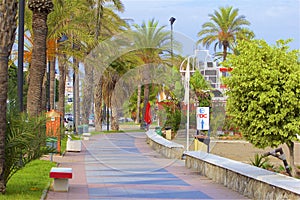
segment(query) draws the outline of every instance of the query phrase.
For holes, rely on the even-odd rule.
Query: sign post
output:
[[[197,107],[196,113],[197,123],[197,130],[209,130],[209,107]]]
[[[209,113],[209,107],[197,107],[196,112],[197,129],[198,130],[208,130],[208,139],[210,139],[210,130]],[[207,151],[209,154],[209,142],[207,145]]]

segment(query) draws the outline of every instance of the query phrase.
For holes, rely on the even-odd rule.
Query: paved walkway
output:
[[[69,182],[70,187],[68,192],[54,192],[50,190],[47,195],[46,199],[91,199],[170,199],[247,199],[233,191],[202,176],[190,169],[185,168],[183,160],[178,160],[166,159],[150,149],[146,143],[144,133],[117,133],[115,134],[98,135],[91,137],[90,141],[82,141],[83,147],[82,152],[68,152],[62,157],[55,157],[54,161],[58,162],[61,167],[73,167],[73,178]]]

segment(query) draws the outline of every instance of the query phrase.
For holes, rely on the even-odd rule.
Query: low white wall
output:
[[[156,151],[168,158],[175,159],[181,159],[183,154],[184,148],[184,146],[173,142],[166,139],[159,135],[153,130],[150,130],[146,132],[147,139],[147,143]]]
[[[186,159],[185,163],[187,168],[192,168],[200,172],[200,174],[210,178],[216,182],[224,185],[250,198],[255,199],[288,199],[290,200],[295,199],[300,199],[300,180],[280,174],[266,170],[247,164],[199,151],[190,151],[185,153]]]

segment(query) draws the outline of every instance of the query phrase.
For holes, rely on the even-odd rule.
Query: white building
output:
[[[212,56],[210,55],[208,50],[196,50],[195,54],[196,58],[196,69],[198,69],[204,77],[206,81],[208,81],[213,89],[214,96],[213,99],[225,100],[224,94],[226,87],[225,85],[221,83],[221,79],[225,76],[225,77],[229,75],[228,73],[229,69],[220,66],[216,61],[214,61]]]

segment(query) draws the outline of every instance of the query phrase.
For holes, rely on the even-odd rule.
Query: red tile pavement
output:
[[[85,168],[85,156],[87,152],[83,144],[82,146],[82,151],[80,152],[66,152],[64,156],[54,156],[53,159],[54,162],[57,162],[59,167],[71,167],[73,171],[73,178],[69,180],[69,191],[67,192],[54,192],[51,186],[46,197],[47,200],[73,199],[83,199],[81,200],[89,199],[88,196],[88,187],[86,179]]]

